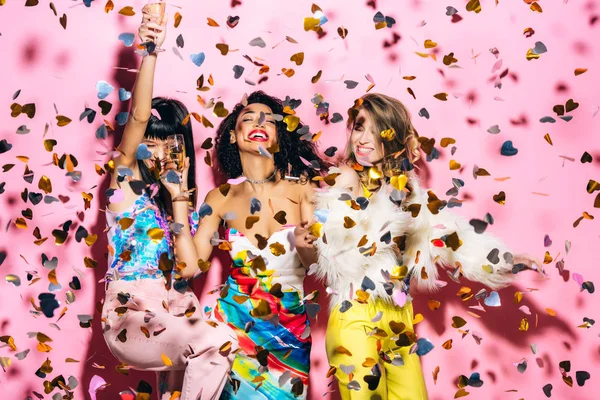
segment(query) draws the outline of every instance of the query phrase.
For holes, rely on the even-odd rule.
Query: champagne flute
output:
[[[185,150],[184,135],[180,134],[174,134],[167,137],[167,149],[168,157],[169,161],[175,163],[177,171],[182,172],[184,168],[184,164],[186,156]]]
[[[149,0],[148,3],[150,9],[150,13],[156,18],[155,23],[162,24],[166,8],[166,0]],[[157,46],[154,40],[155,46],[152,52],[161,52],[165,51],[165,50]]]

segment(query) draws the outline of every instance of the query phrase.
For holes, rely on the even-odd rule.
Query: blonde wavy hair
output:
[[[407,157],[409,162],[413,164],[417,162],[421,155],[420,151],[419,136],[411,121],[410,113],[401,101],[397,99],[383,94],[375,93],[371,93],[363,96],[355,101],[354,106],[348,110],[349,116],[347,126],[348,130],[352,132],[358,112],[363,109],[368,113],[375,126],[375,132],[379,132],[375,136],[376,143],[383,146],[384,152],[384,158],[403,150],[405,150],[400,157]],[[355,155],[352,150],[352,144],[349,139],[346,148],[346,162],[354,164],[357,162]],[[394,129],[395,135],[392,140],[383,140],[380,133],[389,129]]]

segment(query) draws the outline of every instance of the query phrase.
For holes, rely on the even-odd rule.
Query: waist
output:
[[[263,290],[270,291],[276,284],[280,285],[280,290],[284,292],[291,292],[298,293],[303,298],[303,291],[304,275],[296,274],[291,274],[281,275],[279,271],[272,270],[258,271],[256,274],[251,267],[236,267],[231,270],[228,279],[228,284],[233,284],[238,288],[237,290],[244,293],[248,293],[256,290],[255,288],[259,287]]]

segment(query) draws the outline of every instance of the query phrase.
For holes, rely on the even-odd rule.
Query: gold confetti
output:
[[[401,191],[405,188],[408,181],[408,179],[406,175],[402,174],[397,176],[393,176],[390,180],[391,185],[397,190]]]
[[[344,219],[344,227],[347,229],[349,229],[355,226],[356,224],[356,222],[351,218],[347,216],[345,216]]]
[[[442,344],[442,347],[447,350],[450,350],[452,347],[453,340],[451,339],[448,340]]]
[[[544,138],[547,142],[548,143],[551,145],[553,145],[551,138],[548,132],[545,136],[544,134]]]
[[[322,70],[319,70],[316,75],[311,78],[311,82],[314,84],[318,82],[322,74]]]
[[[172,367],[173,365],[173,363],[169,357],[163,353],[161,353],[161,359],[164,365],[168,367]]]
[[[447,93],[442,92],[434,95],[435,98],[442,101],[447,101]]]
[[[438,301],[434,300],[428,300],[428,306],[432,312],[438,309],[441,305],[442,304]]]
[[[466,8],[466,10],[470,12],[474,12],[477,13],[481,12],[481,5],[479,0],[471,0],[467,3]]]
[[[546,312],[551,316],[554,317],[558,314],[557,313],[555,310],[548,308],[546,308]]]
[[[351,356],[352,356],[352,354],[349,350],[342,346],[339,346],[335,348],[335,352],[339,354],[345,354]]]
[[[582,74],[586,72],[587,72],[588,69],[586,68],[576,68],[574,71],[574,75],[577,76]]]
[[[277,243],[271,243],[269,247],[272,254],[276,256],[280,256],[286,253],[286,251],[284,245],[280,243],[276,242]]]
[[[131,16],[135,15],[135,12],[131,6],[125,6],[127,7],[123,7],[118,13],[126,16]]]
[[[85,258],[84,256],[84,264],[86,268],[96,268],[97,266],[97,261],[90,258],[86,256]]]
[[[48,139],[44,140],[44,148],[47,150],[45,151],[51,152],[56,144],[57,146],[57,141],[53,139]]]
[[[419,313],[415,315],[413,319],[413,325],[415,325],[423,321],[424,320],[424,316],[420,313]]]
[[[433,48],[437,46],[438,44],[429,39],[428,39],[424,41],[424,47],[427,49]]]
[[[220,26],[215,20],[211,18],[207,18],[207,22],[208,26],[213,27],[218,27]]]
[[[119,219],[118,223],[121,229],[121,230],[125,230],[129,228],[133,223],[134,221],[134,219],[127,217],[123,217]]]
[[[383,130],[380,134],[381,138],[387,141],[391,141],[392,140],[396,137],[396,133],[394,128],[390,128],[390,129]]]
[[[108,13],[114,9],[114,4],[112,0],[108,0],[105,6],[105,13]]]
[[[461,168],[461,164],[454,160],[450,160],[449,165],[450,170],[457,170]]]
[[[458,316],[453,316],[455,317],[452,317],[453,322],[452,327],[455,328],[460,328],[464,326],[467,322],[462,318]]]
[[[454,57],[454,53],[452,52],[443,57],[443,64],[447,66],[449,66],[454,63],[458,63],[458,59]]]
[[[60,115],[56,116],[58,126],[61,127],[68,125],[71,121],[68,117]]]
[[[294,132],[297,128],[300,122],[300,120],[297,116],[291,115],[286,115],[283,120],[287,127],[287,131],[290,132]]]
[[[532,4],[531,2],[530,8],[532,11],[541,13],[543,12],[542,8],[537,2],[533,2]]]
[[[438,366],[437,365],[432,373],[434,382],[435,385],[437,383],[438,375],[440,371],[440,367]]]
[[[291,69],[282,68],[282,72],[285,76],[290,77],[292,77],[295,73],[294,69],[289,68]]]
[[[220,51],[223,56],[227,55],[229,51],[229,46],[226,44],[222,43],[218,43],[217,45],[216,43],[216,48]]]
[[[522,331],[528,331],[529,327],[529,324],[527,318],[524,317],[521,321],[520,323],[519,330]]]
[[[164,233],[163,229],[156,227],[152,228],[147,231],[147,235],[154,241],[156,242],[160,242],[164,237]]]
[[[290,57],[290,61],[295,62],[297,66],[303,65],[302,64],[304,60],[304,52],[300,52],[295,54]]]
[[[44,175],[40,178],[38,185],[38,188],[45,192],[45,194],[48,194],[52,192],[52,185],[50,180],[51,179]]]
[[[225,110],[224,103],[220,101],[216,103],[213,110],[213,114],[217,117],[222,118],[226,117],[229,113],[229,112],[226,108]]]

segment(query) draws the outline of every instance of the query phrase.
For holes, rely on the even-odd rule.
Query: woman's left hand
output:
[[[298,225],[297,225],[294,231],[295,240],[295,244],[296,248],[300,251],[308,249],[314,249],[314,242],[318,238],[310,233],[309,225],[308,221],[303,221]]]
[[[183,168],[181,172],[176,169],[177,165],[172,161],[169,160],[165,161],[161,175],[161,182],[171,195],[173,201],[179,199],[177,198],[183,196],[187,198],[186,193],[188,189],[187,178],[188,180],[188,172],[190,163],[189,161],[189,157],[185,158]],[[170,182],[167,179],[167,177],[171,171],[177,175],[179,179],[179,183]]]
[[[536,258],[527,254],[513,254],[513,264],[521,264],[525,265],[525,269],[536,271],[545,276],[545,272],[543,267],[543,263]]]

